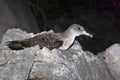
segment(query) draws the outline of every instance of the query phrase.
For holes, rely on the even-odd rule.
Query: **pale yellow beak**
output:
[[[83,33],[83,35],[89,36],[89,37],[93,38],[93,35],[89,33],[88,34],[85,30]]]

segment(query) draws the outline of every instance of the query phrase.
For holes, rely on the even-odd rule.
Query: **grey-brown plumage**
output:
[[[27,39],[21,40],[11,41],[7,42],[7,45],[10,49],[15,50],[20,50],[25,48],[30,47],[37,45],[41,46],[39,47],[41,48],[46,47],[50,49],[57,48],[64,50],[68,49],[73,43],[75,39],[76,36],[82,35],[86,35],[92,37],[92,35],[86,32],[83,27],[77,24],[74,24],[70,26],[65,32],[61,33],[46,33],[38,35],[37,35],[34,37]]]
[[[21,40],[11,41],[7,42],[8,47],[14,50],[18,50],[23,49],[27,47],[31,47],[37,45],[39,45],[42,49],[42,47],[46,47],[50,49],[56,48],[60,48],[58,47],[60,46],[64,43],[63,42],[60,38],[60,37],[56,36],[60,34],[56,34],[50,33],[51,34],[45,33],[45,34],[39,35],[36,36],[29,39]]]

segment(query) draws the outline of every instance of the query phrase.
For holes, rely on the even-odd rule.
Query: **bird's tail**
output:
[[[7,45],[10,49],[15,50],[21,50],[25,48],[26,46],[27,48],[27,43],[24,41],[9,41],[5,43],[7,44]]]

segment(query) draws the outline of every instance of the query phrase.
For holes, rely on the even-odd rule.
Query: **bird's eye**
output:
[[[81,30],[81,28],[78,28],[78,30]]]
[[[80,27],[78,27],[79,32],[80,31],[84,31],[84,28]]]

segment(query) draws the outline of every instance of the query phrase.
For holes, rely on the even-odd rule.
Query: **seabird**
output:
[[[82,35],[87,35],[85,36],[93,37],[92,34],[87,33],[83,27],[83,26],[77,24],[73,24],[69,27],[68,28],[68,29],[62,33],[46,33],[40,34],[28,39],[20,40],[10,41],[6,42],[7,45],[10,49],[15,50],[20,50],[25,48],[30,47],[37,45],[39,45],[40,48],[46,47],[50,49],[57,48],[63,50],[67,50],[73,43],[75,39],[75,37]]]

